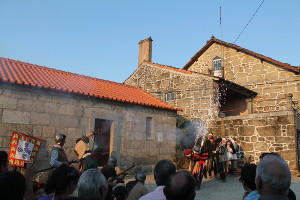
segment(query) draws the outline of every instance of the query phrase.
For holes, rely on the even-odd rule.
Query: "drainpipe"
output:
[[[293,94],[291,93],[287,93],[286,96],[287,102],[288,100],[287,105],[287,110],[292,111],[293,111],[293,104],[292,100]]]

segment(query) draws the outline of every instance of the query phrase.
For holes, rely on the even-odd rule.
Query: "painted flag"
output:
[[[35,137],[14,131],[11,141],[9,156],[9,164],[13,166],[15,166],[24,167],[24,163],[28,163],[29,162],[33,163],[36,157],[41,144],[42,140]]]

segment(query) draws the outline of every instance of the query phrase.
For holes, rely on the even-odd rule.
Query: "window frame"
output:
[[[169,92],[165,94],[165,102],[167,102],[174,101],[175,97],[174,92]]]
[[[146,117],[146,139],[153,139],[153,134],[154,130],[153,130],[154,128],[153,117]]]
[[[217,56],[217,58],[216,56],[213,60],[213,68],[214,72],[217,71],[221,71],[222,69],[222,59],[221,58]]]

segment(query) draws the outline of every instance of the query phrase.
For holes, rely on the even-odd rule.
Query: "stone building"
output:
[[[75,159],[74,147],[76,139],[93,130],[100,130],[102,134],[96,134],[90,143],[90,148],[92,148],[93,141],[97,141],[103,145],[104,152],[116,156],[119,164],[124,167],[137,163],[144,171],[152,170],[151,166],[161,159],[173,158],[176,140],[176,123],[177,109],[165,103],[137,87],[89,77],[35,65],[5,58],[0,58],[0,150],[9,151],[10,142],[13,131],[16,131],[35,136],[44,140],[37,156],[35,166],[39,169],[48,168],[50,152],[54,142],[54,135],[61,132],[67,136],[64,148],[70,159]]]
[[[239,146],[238,151],[242,150],[246,158],[250,156],[257,162],[262,152],[277,152],[287,160],[292,171],[296,173],[299,168],[299,156],[300,128],[298,103],[300,99],[300,88],[299,75],[300,69],[243,48],[217,39],[213,37],[198,51],[182,69],[150,62],[152,53],[140,53],[152,49],[152,41],[151,37],[141,41],[140,46],[139,65],[135,71],[124,83],[137,86],[159,98],[173,106],[182,110],[179,114],[191,120],[198,120],[202,122],[218,136],[223,137],[233,137]]]

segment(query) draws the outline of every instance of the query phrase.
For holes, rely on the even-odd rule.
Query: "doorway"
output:
[[[113,121],[109,120],[101,119],[95,119],[95,125],[94,130],[99,132],[94,135],[94,141],[98,143],[102,146],[103,150],[101,160],[100,158],[99,166],[103,166],[107,164],[107,161],[109,157],[110,153],[110,144],[111,132],[111,128]]]

